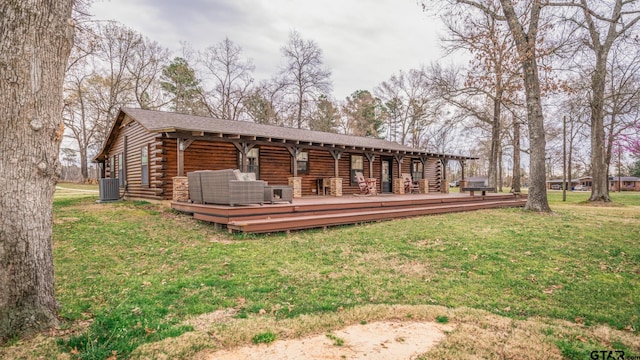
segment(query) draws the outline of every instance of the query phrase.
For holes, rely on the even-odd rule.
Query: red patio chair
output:
[[[360,193],[359,195],[372,195],[375,193],[375,189],[372,189],[372,184],[368,181],[367,180],[361,172],[356,172],[355,175],[359,187]]]
[[[413,182],[411,175],[408,173],[403,173],[402,176],[404,180],[405,193],[409,193],[409,194],[414,192],[419,193],[420,191],[419,185],[415,182]]]

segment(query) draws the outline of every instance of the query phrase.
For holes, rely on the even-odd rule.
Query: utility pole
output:
[[[618,192],[621,192],[621,184],[622,186],[621,179],[621,160],[622,152],[621,145],[619,142],[618,147],[618,188]]]
[[[562,187],[563,191],[563,202],[566,202],[567,175],[567,171],[566,159],[567,161],[566,152],[566,116],[567,115],[563,116],[563,183]]]

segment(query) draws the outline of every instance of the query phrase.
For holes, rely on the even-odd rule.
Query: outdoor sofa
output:
[[[187,175],[189,182],[189,190],[190,198],[194,203],[227,205],[231,206],[249,204],[263,204],[264,201],[266,181],[251,179],[251,174],[242,173],[238,170],[228,169],[224,170],[210,170],[190,172]]]

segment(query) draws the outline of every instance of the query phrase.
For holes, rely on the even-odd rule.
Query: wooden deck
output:
[[[505,207],[522,207],[526,202],[526,196],[516,196],[512,194],[488,194],[483,196],[455,193],[457,194],[427,194],[383,195],[364,197],[349,195],[341,197],[312,196],[294,199],[292,204],[286,203],[240,206],[226,206],[193,204],[180,202],[172,202],[171,207],[179,211],[192,214],[195,219],[211,222],[217,225],[225,225],[229,230],[253,233],[275,232],[386,220],[407,217]]]

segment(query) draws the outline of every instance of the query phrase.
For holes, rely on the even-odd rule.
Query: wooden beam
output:
[[[298,176],[297,169],[297,162],[296,164],[297,157],[301,151],[301,148],[296,146],[287,145],[286,148],[290,154],[291,156],[291,162],[293,178]]]
[[[426,172],[429,156],[427,155],[421,155],[419,158],[422,164],[422,178],[425,179],[427,178],[427,170]]]
[[[177,142],[177,176],[184,176],[184,150],[183,145],[184,139],[178,137]]]
[[[241,171],[243,172],[247,172],[247,154],[250,150],[254,148],[256,144],[255,143],[243,142],[232,142],[233,144],[240,153],[241,155]]]
[[[188,149],[188,147],[196,140],[194,139],[182,139],[181,145],[181,149],[184,151]]]
[[[369,177],[371,178],[375,177],[373,175],[373,164],[375,160],[376,155],[370,152],[365,152],[364,154],[367,159],[369,162]]]
[[[396,154],[393,156],[398,164],[398,171],[397,176],[398,178],[402,177],[402,164],[404,159],[404,155]]]
[[[344,150],[336,148],[330,148],[329,151],[334,160],[334,177],[337,178],[339,177],[339,161]]]

